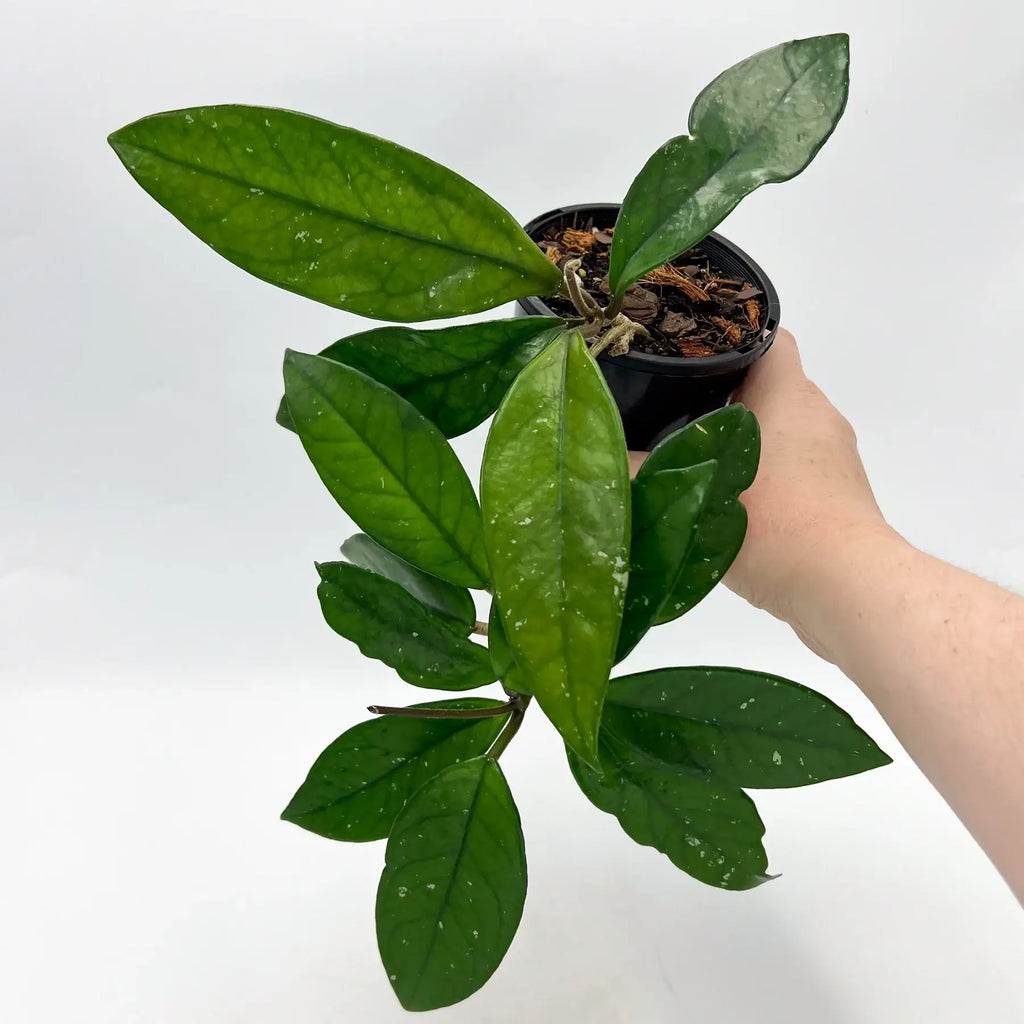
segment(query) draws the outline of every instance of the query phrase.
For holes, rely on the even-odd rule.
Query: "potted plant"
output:
[[[866,771],[890,760],[839,707],[798,683],[745,669],[698,666],[610,676],[648,630],[688,612],[718,583],[742,544],[746,521],[739,495],[754,479],[760,444],[751,412],[725,402],[741,369],[769,345],[779,315],[773,290],[756,265],[708,233],[749,190],[799,173],[832,131],[846,100],[848,40],[836,35],[788,42],[743,61],[705,88],[690,111],[690,134],[664,145],[642,169],[620,209],[560,212],[532,226],[533,239],[495,202],[453,172],[394,144],[297,113],[244,106],[199,107],[146,117],[109,137],[114,150],[144,189],[215,250],[258,277],[319,301],[381,320],[411,322],[473,313],[516,299],[535,315],[432,329],[386,325],[339,341],[315,355],[287,352],[279,420],[295,431],[326,487],[361,531],[342,545],[343,559],[317,564],[319,602],[328,625],[415,686],[458,694],[406,707],[371,707],[375,717],[344,732],[319,756],[282,817],[323,836],[348,841],[388,840],[376,912],[379,950],[390,982],[405,1008],[421,1010],[452,1004],[479,989],[497,968],[518,927],[526,892],[526,861],[519,817],[499,761],[534,701],[560,733],[578,786],[597,807],[617,817],[626,832],[708,885],[743,890],[769,879],[761,819],[745,789],[799,786]],[[644,448],[680,418],[678,406],[633,421],[619,369],[685,379],[696,420],[660,439],[631,484],[623,416]],[[448,441],[492,416],[477,495]],[[701,325],[685,345],[671,341],[680,318]],[[463,695],[497,682],[501,698]],[[662,401],[648,380],[640,406]],[[700,306],[687,314],[673,287]],[[657,356],[667,337],[679,354]]]

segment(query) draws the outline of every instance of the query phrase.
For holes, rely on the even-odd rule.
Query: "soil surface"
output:
[[[698,358],[735,350],[745,350],[760,341],[766,310],[764,294],[750,282],[738,279],[714,265],[699,244],[680,257],[648,273],[626,292],[622,312],[646,327],[652,337],[635,336],[630,350],[665,356]],[[576,227],[555,227],[548,230],[538,244],[552,262],[561,267],[570,259],[582,259],[583,287],[604,306],[610,300],[607,279],[609,255],[614,229],[597,226],[592,218]],[[579,316],[569,298],[554,297],[543,300],[557,315],[568,317]]]

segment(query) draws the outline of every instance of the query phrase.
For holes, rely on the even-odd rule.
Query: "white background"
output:
[[[273,424],[284,347],[315,351],[364,323],[248,278],[189,235],[131,181],[105,143],[106,133],[146,113],[199,103],[244,102],[296,108],[391,138],[458,169],[524,220],[563,203],[618,200],[651,150],[685,128],[688,102],[713,75],[747,54],[793,37],[846,29],[852,36],[852,99],[838,131],[803,177],[749,197],[722,228],[771,273],[811,374],[855,424],[877,496],[895,526],[921,547],[1018,589],[1024,587],[1024,441],[1019,418],[1024,337],[1024,82],[1021,7],[992,2],[607,3],[186,0],[6,1],[0,34],[0,282],[0,771],[4,835],[0,848],[0,1019],[11,1024],[303,1024],[405,1021],[377,959],[371,912],[383,846],[341,847],[276,819],[320,748],[363,715],[363,704],[420,697],[327,629],[315,603],[313,559],[330,557],[350,529],[290,436]],[[715,662],[774,670],[821,689],[849,709],[897,760],[888,769],[810,789],[759,794],[775,882],[747,894],[704,888],[628,838],[574,789],[552,730],[536,715],[502,761],[522,805],[532,885],[521,931],[496,978],[468,1003],[435,1015],[442,1022],[786,1024],[1008,1024],[1024,1020],[1024,919],[993,868],[850,683],[802,648],[787,628],[721,592],[644,645],[629,667]],[[484,434],[479,430],[455,443],[475,476]]]

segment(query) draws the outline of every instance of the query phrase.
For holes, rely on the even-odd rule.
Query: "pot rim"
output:
[[[701,242],[711,253],[741,264],[746,274],[763,292],[767,308],[761,342],[739,353],[734,351],[699,357],[667,356],[632,351],[621,356],[612,356],[605,352],[598,356],[598,362],[607,362],[636,371],[653,374],[694,377],[713,376],[737,371],[750,365],[766,352],[774,340],[780,321],[780,304],[778,294],[767,274],[746,252],[717,232],[710,232]],[[617,217],[621,203],[585,203],[558,208],[536,217],[524,226],[524,230],[535,241],[534,235],[554,221],[570,215],[583,213]],[[539,296],[531,296],[518,300],[520,307],[529,315],[557,316]]]

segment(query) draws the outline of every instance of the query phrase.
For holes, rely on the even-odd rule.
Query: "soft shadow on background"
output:
[[[7,832],[0,856],[0,948],[5,966],[0,1018],[21,1024],[212,1024],[404,1020],[377,959],[371,916],[383,845],[340,847],[276,820],[315,754],[374,702],[402,702],[408,689],[322,624],[312,569],[352,531],[275,415],[284,348],[315,351],[366,323],[250,279],[203,247],[136,187],[104,143],[107,132],[155,110],[232,100],[292,107],[387,137],[448,164],[494,195],[522,221],[567,202],[618,201],[649,153],[684,128],[690,99],[715,73],[754,51],[793,37],[845,30],[852,36],[851,103],[834,137],[800,179],[756,192],[721,227],[772,276],[810,373],[854,423],[879,502],[897,528],[923,548],[1016,589],[1024,589],[1024,440],[1020,431],[1024,246],[1021,9],[998,3],[811,3],[691,5],[526,2],[500,9],[463,0],[367,4],[257,0],[72,4],[53,0],[6,11],[0,45],[5,193],[0,205],[0,345],[0,765]],[[536,715],[503,760],[522,810],[532,881],[522,928],[501,971],[484,991],[437,1020],[494,1024],[535,1021],[863,1024],[1006,1024],[1023,1018],[1024,923],[1013,897],[862,696],[778,624],[718,591],[686,619],[655,632],[626,666],[715,663],[763,668],[806,682],[837,700],[897,759],[891,768],[807,790],[759,794],[775,881],[749,894],[707,890],[629,840],[575,790],[552,730]],[[455,442],[475,476],[485,430]]]

